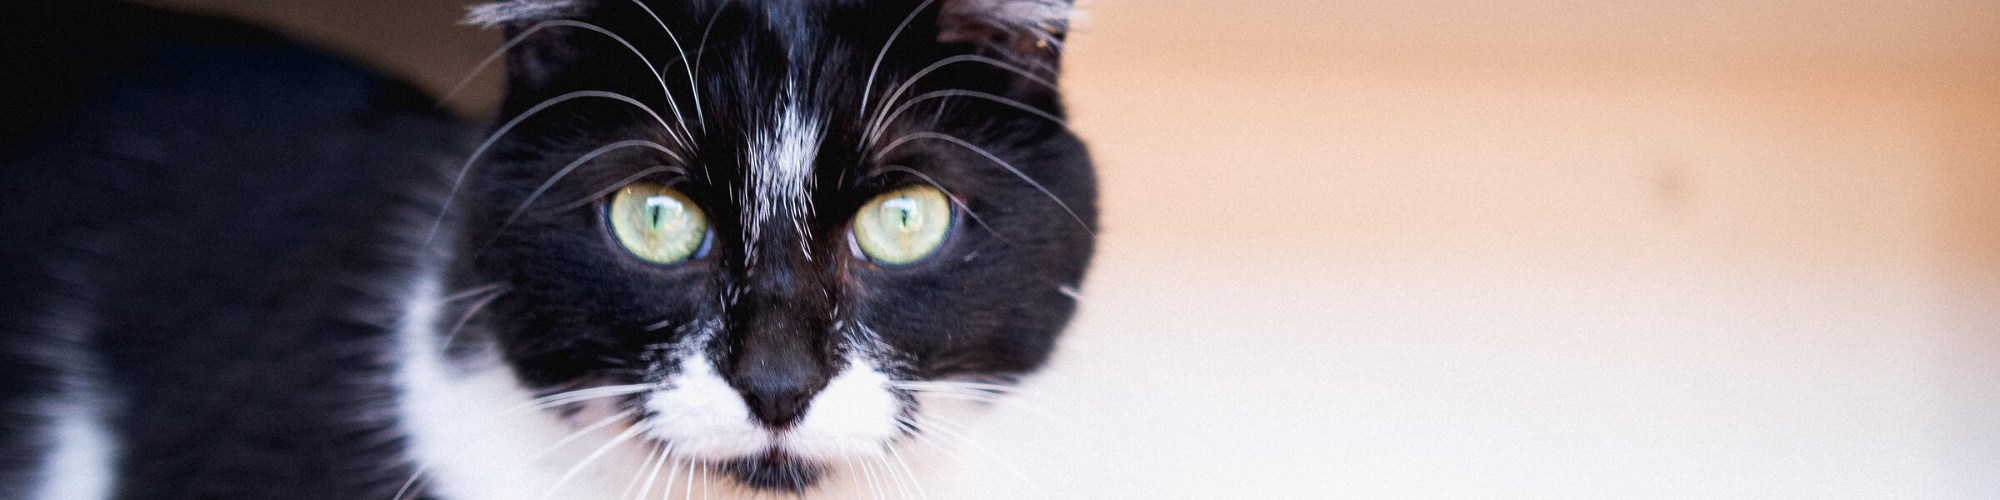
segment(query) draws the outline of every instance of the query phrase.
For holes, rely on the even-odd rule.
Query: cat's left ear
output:
[[[537,22],[575,16],[586,9],[583,1],[575,0],[508,0],[475,5],[467,8],[467,15],[461,20],[462,24],[472,25],[488,28],[516,28]]]
[[[938,22],[938,41],[945,43],[970,43],[1010,52],[1016,55],[1044,59],[1052,64],[1059,56],[1061,47],[1076,13],[1072,0],[942,0]]]

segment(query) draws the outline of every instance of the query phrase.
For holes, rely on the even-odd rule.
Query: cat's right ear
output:
[[[573,61],[578,55],[563,39],[569,35],[570,29],[549,29],[545,23],[566,19],[579,19],[586,15],[596,2],[592,0],[508,0],[471,6],[460,23],[489,29],[498,28],[503,31],[507,44],[509,85],[515,90],[531,90],[541,87],[557,69]]]
[[[942,0],[938,22],[939,32],[938,41],[949,43],[968,43],[1021,56],[1044,60],[1053,66],[1076,12],[1072,0]]]

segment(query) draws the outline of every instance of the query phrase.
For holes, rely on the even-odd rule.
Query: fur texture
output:
[[[445,119],[408,88],[256,30],[85,2],[36,4],[50,15],[9,33],[96,22],[104,32],[81,35],[116,56],[78,74],[84,93],[57,111],[10,122],[0,213],[6,243],[0,390],[0,493],[59,491],[55,477],[101,474],[103,496],[142,498],[669,498],[676,494],[950,498],[935,478],[959,420],[1044,364],[1070,314],[1093,247],[1096,187],[1087,152],[1065,125],[1056,79],[1069,4],[1045,0],[514,0],[473,7],[465,21],[504,33],[509,88],[497,123],[482,133]],[[950,233],[928,258],[896,266],[871,259],[854,244],[850,222],[871,198],[914,185],[940,189],[951,201]],[[666,265],[637,258],[612,235],[606,208],[610,194],[638,182],[667,187],[690,199],[709,223],[699,252]],[[99,467],[59,465],[75,449],[110,450]],[[65,436],[72,422],[94,423],[104,446]],[[66,344],[87,364],[31,354]],[[54,412],[46,401],[91,401]]]

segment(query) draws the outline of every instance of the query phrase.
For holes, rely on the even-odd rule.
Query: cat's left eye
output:
[[[929,186],[912,186],[885,193],[868,202],[856,215],[852,227],[852,241],[860,254],[879,263],[894,265],[906,265],[926,258],[941,246],[951,226],[952,213],[950,201],[944,193]]]
[[[611,197],[607,211],[610,226],[617,240],[627,251],[646,261],[662,264],[676,263],[695,256],[707,239],[708,221],[700,208],[683,194],[665,186],[647,183],[636,183],[619,190]]]

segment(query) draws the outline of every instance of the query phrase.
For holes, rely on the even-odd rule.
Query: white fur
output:
[[[890,378],[866,358],[857,355],[849,358],[848,366],[834,377],[814,399],[797,425],[782,436],[781,443],[786,450],[802,457],[837,460],[841,457],[876,455],[882,453],[883,443],[896,436],[899,427],[896,418],[901,406],[889,388]]]
[[[750,135],[745,202],[749,205],[744,211],[744,226],[749,230],[748,241],[752,242],[749,257],[754,261],[756,257],[756,242],[760,241],[767,225],[780,216],[788,218],[792,229],[798,233],[802,252],[804,242],[810,239],[802,222],[812,211],[813,168],[824,132],[824,124],[820,118],[802,108],[803,98],[795,81],[787,84],[786,103],[769,126]]]
[[[80,393],[65,396],[65,402],[54,407],[55,422],[51,429],[55,447],[44,464],[43,480],[32,497],[41,500],[89,500],[110,498],[115,482],[115,464],[118,447],[104,420],[102,411],[109,406],[99,401],[97,394]]]
[[[756,423],[738,394],[692,349],[680,351],[679,369],[663,387],[644,394],[644,407],[659,413],[635,430],[629,420],[605,420],[613,416],[603,405],[578,405],[586,409],[566,420],[553,411],[526,409],[535,398],[517,384],[512,369],[489,352],[464,360],[447,360],[437,347],[442,306],[435,273],[430,273],[415,286],[399,328],[399,415],[422,478],[412,480],[439,498],[462,500],[609,500],[633,498],[628,492],[646,475],[658,477],[643,498],[679,498],[692,488],[695,495],[718,500],[759,496],[734,484],[706,464],[761,453],[776,445],[794,455],[822,460],[830,469],[824,480],[806,499],[878,498],[877,494],[915,498],[920,488],[935,498],[958,487],[957,471],[928,450],[891,451],[891,439],[896,436],[898,403],[888,386],[890,379],[864,357],[854,356],[810,405],[795,428],[777,434]],[[652,443],[674,443],[668,466],[649,459]],[[595,423],[613,422],[565,441]]]
[[[725,382],[703,355],[688,353],[681,356],[679,372],[672,376],[669,387],[646,395],[645,406],[655,413],[655,421],[646,432],[660,440],[674,443],[676,454],[714,460],[730,459],[755,454],[768,448],[773,442],[772,437],[757,424],[739,393]]]
[[[516,23],[554,19],[574,14],[578,6],[574,0],[513,0],[479,5],[468,8],[466,16],[461,20],[462,24],[473,25],[490,28]]]
[[[660,440],[673,443],[675,455],[714,461],[726,460],[759,454],[775,446],[793,455],[836,462],[845,458],[878,456],[884,452],[884,444],[897,435],[899,404],[888,385],[890,379],[866,359],[856,355],[809,404],[796,426],[779,433],[770,431],[755,421],[739,394],[718,375],[704,356],[684,356],[669,388],[648,394],[644,405],[656,414],[646,433]]]
[[[94,500],[110,498],[116,489],[116,465],[120,447],[107,422],[110,414],[120,409],[119,401],[102,385],[103,367],[101,360],[86,346],[96,327],[95,317],[83,299],[57,299],[40,328],[45,335],[37,345],[22,346],[27,354],[43,365],[57,370],[58,394],[43,402],[39,411],[50,421],[43,439],[53,447],[43,460],[38,482],[29,498],[40,500]],[[69,281],[73,286],[85,287],[86,280],[74,275]],[[77,271],[73,267],[61,271]]]

